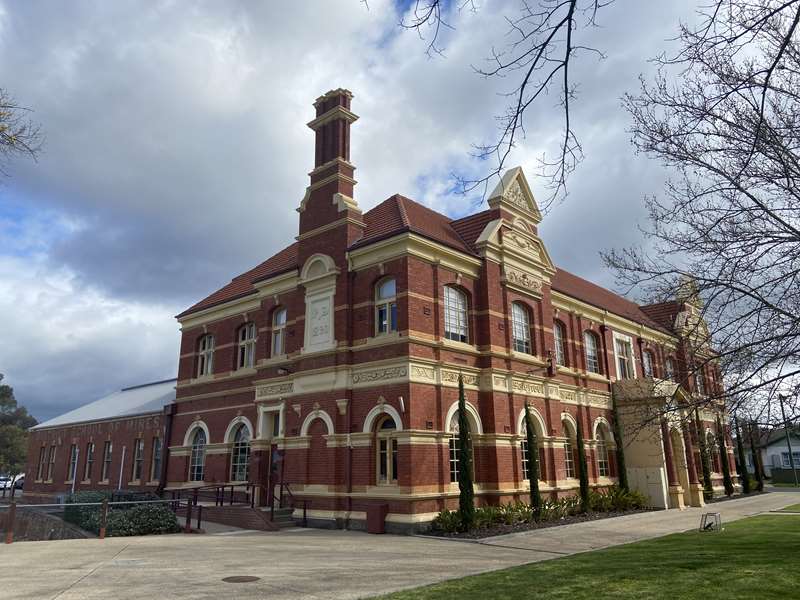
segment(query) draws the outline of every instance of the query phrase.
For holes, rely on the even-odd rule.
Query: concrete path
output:
[[[22,542],[0,547],[0,575],[4,599],[56,600],[124,599],[204,599],[209,598],[263,599],[361,598],[449,579],[687,530],[699,526],[701,509],[661,511],[492,538],[479,543],[404,536],[374,536],[355,532],[300,529],[269,533],[230,529],[210,535],[180,535],[43,542]],[[713,506],[726,522],[793,504],[796,494],[775,492],[764,495],[723,502]],[[232,576],[253,576],[261,579],[251,583],[225,583],[221,579]]]

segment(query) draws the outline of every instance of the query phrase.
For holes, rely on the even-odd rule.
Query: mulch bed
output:
[[[437,537],[460,539],[479,539],[508,534],[528,531],[585,522],[594,521],[622,516],[654,511],[660,509],[641,509],[637,510],[610,512],[591,512],[565,517],[557,520],[540,522],[526,522],[511,524],[498,524],[488,528],[483,528],[465,532],[449,533],[431,530],[425,534]]]

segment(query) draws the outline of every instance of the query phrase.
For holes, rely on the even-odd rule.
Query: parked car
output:
[[[0,490],[9,489],[11,488],[11,478],[5,475],[0,475]]]
[[[0,476],[0,490],[11,490],[12,486],[16,489],[21,489],[24,484],[24,474],[22,474],[17,476],[16,480],[13,479],[13,477],[5,476]]]
[[[14,483],[14,488],[17,490],[22,490],[24,485],[25,477],[24,473],[23,475],[18,476]]]

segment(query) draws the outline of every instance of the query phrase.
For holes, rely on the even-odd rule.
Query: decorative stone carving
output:
[[[458,384],[459,373],[454,371],[442,371],[441,378],[443,382],[454,383]],[[477,386],[479,382],[477,375],[467,374],[462,374],[463,381],[465,385],[472,385]]]
[[[352,379],[354,384],[361,383],[399,378],[407,375],[407,367],[391,367],[389,368],[377,369],[353,374]]]
[[[505,269],[506,282],[518,286],[536,293],[541,293],[542,287],[542,280],[530,273],[520,270],[507,267]]]
[[[512,387],[515,392],[519,392],[530,395],[535,395],[533,394],[542,395],[543,393],[543,386],[540,384],[526,381],[514,380],[512,384]]]
[[[338,410],[340,415],[345,415],[346,413],[349,400],[345,398],[346,399],[340,399],[336,400],[337,406],[338,406]]]
[[[433,381],[435,380],[435,370],[432,368],[426,368],[412,365],[411,369],[411,373],[413,377],[425,379]]]
[[[262,386],[257,388],[256,395],[257,398],[292,393],[294,386],[293,382],[288,382],[286,383],[282,383]]]
[[[518,181],[515,179],[513,183],[509,187],[504,194],[505,199],[514,205],[524,210],[530,210],[530,207]]]

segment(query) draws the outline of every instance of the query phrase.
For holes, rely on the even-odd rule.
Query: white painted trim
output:
[[[569,422],[573,430],[573,432],[577,437],[577,423],[574,417],[570,414],[566,412],[562,412],[560,418],[560,422],[562,426],[562,432],[563,430],[563,422],[565,421]]]
[[[375,421],[380,415],[387,414],[391,416],[394,419],[396,427],[396,431],[402,431],[403,427],[402,418],[396,409],[392,406],[388,404],[378,404],[370,410],[365,418],[363,432],[366,433],[372,433],[372,429]]]
[[[334,423],[330,416],[326,411],[319,409],[310,412],[306,417],[302,424],[300,432],[300,436],[307,436],[309,427],[314,420],[318,418],[322,420],[326,424],[327,430],[327,434],[331,435],[335,433]]]
[[[616,341],[619,339],[630,344],[631,354],[631,364],[633,371],[633,375],[630,379],[636,379],[637,375],[636,362],[637,364],[636,353],[636,349],[631,336],[619,333],[614,330],[612,338],[614,355],[615,370],[617,381],[622,379],[619,372],[619,366]]]
[[[539,424],[541,435],[542,440],[547,437],[547,429],[544,420],[541,415],[535,407],[529,405],[529,410],[532,416]],[[526,435],[524,422],[525,410],[524,407],[519,413],[517,421],[517,431],[519,435],[524,436]]]
[[[232,438],[234,430],[239,424],[244,423],[249,429],[251,440],[255,438],[255,431],[250,421],[247,417],[240,415],[233,419],[229,424],[226,430],[224,440],[225,443],[231,443],[234,441]]]
[[[192,446],[191,439],[194,433],[195,429],[200,428],[204,430],[206,437],[206,445],[211,444],[211,438],[209,429],[205,422],[201,420],[197,420],[192,423],[187,430],[185,434],[183,446]]]
[[[601,423],[606,426],[609,436],[609,442],[616,443],[614,436],[612,427],[606,418],[602,416],[598,416],[594,421],[593,426],[593,440],[599,440],[597,433],[598,427]]]
[[[482,422],[479,414],[477,410],[470,402],[466,402],[465,404],[467,415],[472,417],[473,424],[477,430],[477,431],[470,432],[474,434],[483,434]],[[445,431],[450,432],[450,424],[453,416],[458,410],[458,403],[456,400],[449,408],[445,420]]]

